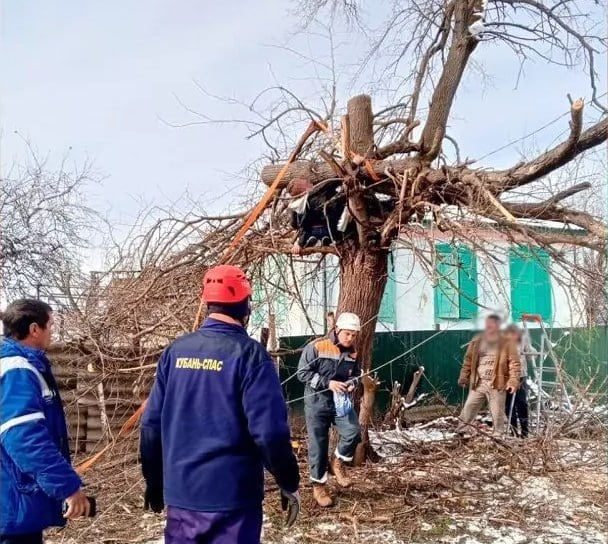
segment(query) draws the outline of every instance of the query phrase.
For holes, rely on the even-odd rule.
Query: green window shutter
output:
[[[434,289],[435,307],[435,315],[436,319],[457,319],[460,317],[459,302],[459,273],[457,257],[449,244],[440,244],[436,246],[437,256],[436,264],[437,282]]]
[[[511,316],[514,321],[520,320],[523,313],[536,313],[533,307],[534,295],[534,273],[529,256],[529,251],[524,247],[510,249],[509,254],[510,283],[511,305]]]
[[[458,250],[459,271],[458,276],[459,298],[459,317],[462,319],[471,319],[477,316],[478,308],[478,300],[477,269],[476,256],[468,247],[460,246]]]
[[[396,283],[394,277],[387,271],[387,280],[378,315],[378,321],[385,324],[396,325]]]
[[[552,319],[552,296],[550,270],[550,257],[548,253],[540,248],[535,251],[535,257],[533,262],[534,270],[535,312],[541,315],[544,321],[550,322]]]
[[[552,304],[551,285],[549,268],[550,264],[550,258],[546,251],[536,248],[532,250],[524,245],[510,250],[509,258],[511,283],[510,287],[512,315],[513,320],[520,320],[522,313],[540,314],[545,321],[550,321],[552,316]]]

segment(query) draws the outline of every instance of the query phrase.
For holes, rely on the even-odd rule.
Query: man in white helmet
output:
[[[352,394],[360,376],[360,366],[356,357],[355,343],[361,328],[359,316],[345,312],[338,316],[334,330],[325,338],[314,340],[305,347],[299,362],[297,374],[298,379],[305,384],[305,412],[307,429],[309,440],[309,459],[310,477],[313,483],[313,496],[320,506],[327,507],[333,505],[333,499],[327,490],[328,470],[329,468],[342,488],[352,485],[346,474],[344,464],[352,461],[356,447],[360,440],[360,428],[357,415],[353,406]],[[329,430],[333,423],[336,427],[339,438],[336,450],[328,466]]]

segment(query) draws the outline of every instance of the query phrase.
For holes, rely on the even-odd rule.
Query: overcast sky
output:
[[[237,117],[235,108],[212,101],[196,88],[195,80],[214,93],[248,100],[277,80],[310,97],[317,87],[301,80],[315,76],[311,65],[272,45],[287,44],[319,59],[328,59],[327,40],[293,35],[297,22],[289,10],[292,4],[279,0],[204,2],[196,0],[106,0],[101,2],[30,0],[3,0],[2,5],[2,77],[1,110],[3,168],[23,155],[23,144],[14,131],[29,139],[40,153],[60,157],[71,146],[70,158],[78,164],[90,158],[104,182],[92,190],[92,201],[117,221],[128,223],[141,207],[140,199],[160,203],[175,199],[186,190],[213,198],[222,195],[237,182],[234,176],[263,151],[261,141],[247,141],[245,127],[232,125],[173,128],[167,124],[196,120],[175,100],[177,95],[186,105],[215,117]],[[450,133],[459,139],[464,155],[479,157],[536,129],[568,110],[567,95],[590,97],[587,82],[581,73],[559,69],[544,63],[529,64],[518,81],[518,65],[507,49],[482,46],[475,53],[475,59],[483,62],[494,80],[482,87],[478,76],[468,76],[456,102]],[[369,84],[360,80],[350,87],[352,68],[363,52],[361,35],[337,35],[337,62],[349,67],[339,74],[339,92],[342,102],[350,94],[369,90]],[[549,146],[568,127],[566,118],[534,136],[534,146]],[[521,143],[485,159],[484,164],[501,167],[517,159]],[[238,194],[238,187],[211,207],[227,208]],[[601,63],[605,86],[605,57]]]

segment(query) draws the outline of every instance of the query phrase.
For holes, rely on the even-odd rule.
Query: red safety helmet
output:
[[[252,288],[244,272],[239,267],[228,265],[219,265],[208,270],[204,276],[202,298],[205,303],[210,304],[228,304],[241,302],[252,295]]]

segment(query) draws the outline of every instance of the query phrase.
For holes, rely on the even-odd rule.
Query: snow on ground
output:
[[[315,535],[312,539],[307,532],[307,534],[300,530],[271,540],[262,540],[262,544],[299,544],[306,542],[318,541],[338,544],[350,542],[355,542],[363,544],[406,544],[406,541],[396,535],[394,531],[390,529],[366,529],[358,531],[356,539],[351,532],[351,537],[345,535],[344,528],[337,528],[333,531],[324,531],[318,525],[315,529]]]
[[[442,442],[453,439],[457,436],[453,429],[456,418],[450,416],[440,418],[428,423],[420,424],[404,429],[381,431],[376,432],[372,431],[369,432],[370,440],[373,447],[381,457],[393,457],[401,454],[410,446],[422,443]]]
[[[515,527],[510,527],[497,529],[489,526],[484,527],[477,523],[471,523],[464,526],[455,525],[455,531],[462,530],[461,534],[457,536],[440,538],[437,542],[444,544],[486,544],[490,542],[494,544],[603,544],[607,542],[605,532],[581,530],[560,523],[548,524],[542,535],[533,536],[528,531]]]
[[[608,544],[606,533],[607,505],[606,449],[602,440],[553,440],[548,444],[544,441],[508,439],[500,445],[482,434],[463,441],[455,432],[456,420],[449,416],[405,429],[369,433],[373,446],[385,457],[381,462],[352,470],[355,485],[346,491],[331,485],[338,502],[332,509],[321,509],[313,501],[303,465],[302,514],[295,526],[287,531],[276,493],[270,493],[265,504],[263,544],[304,544],[320,542],[335,544],[561,544]],[[115,543],[162,544],[163,517],[141,512],[141,492],[136,490],[130,502],[120,505],[128,515],[128,528],[117,523],[109,536],[108,518],[96,521],[100,532],[87,541],[102,542],[96,536],[103,534],[103,541]],[[50,535],[48,544],[79,544],[84,541],[70,530]],[[305,452],[300,452],[300,461],[305,463]],[[127,530],[130,538],[121,541]]]

